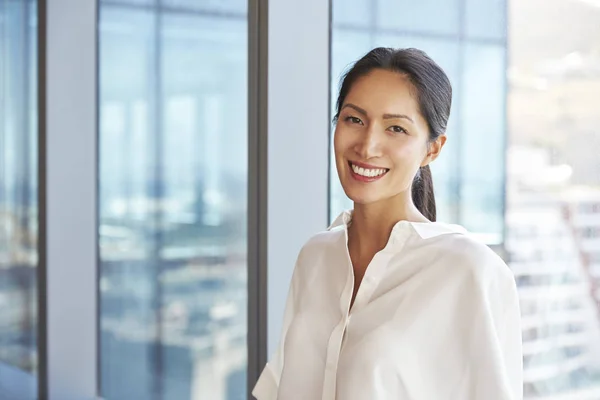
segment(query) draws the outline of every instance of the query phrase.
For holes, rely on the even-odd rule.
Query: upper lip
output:
[[[378,166],[375,166],[368,164],[356,161],[349,160],[350,163],[359,167],[361,167],[365,169],[383,169],[388,170],[389,168],[382,167]]]

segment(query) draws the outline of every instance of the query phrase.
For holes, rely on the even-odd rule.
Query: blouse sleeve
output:
[[[276,350],[269,362],[265,366],[251,394],[258,400],[276,400],[282,371],[284,363],[284,348],[285,338],[295,312],[295,305],[294,307],[295,297],[296,273],[294,273],[289,290],[283,317],[283,327],[280,341]]]
[[[516,284],[513,274],[503,262],[497,261],[503,265],[496,265],[493,269],[497,272],[492,275],[487,283],[482,286],[481,298],[473,300],[481,302],[473,319],[469,357],[468,380],[469,384],[467,390],[470,395],[463,397],[472,400],[521,400],[523,396],[523,366],[521,322],[519,300]]]

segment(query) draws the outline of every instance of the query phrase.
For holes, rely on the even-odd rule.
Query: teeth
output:
[[[379,176],[385,173],[387,169],[367,169],[351,164],[351,166],[354,172],[359,175],[367,177],[374,177]]]

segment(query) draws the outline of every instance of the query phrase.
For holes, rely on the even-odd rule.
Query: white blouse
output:
[[[264,369],[252,393],[259,400],[493,400],[522,400],[522,349],[519,304],[515,280],[507,265],[488,247],[469,236],[464,229],[456,225],[400,221],[394,227],[386,247],[374,256],[361,283],[352,308],[348,313],[354,286],[354,276],[347,245],[347,229],[352,212],[343,212],[328,230],[312,237],[301,250],[295,267],[285,310],[282,336],[278,349]]]

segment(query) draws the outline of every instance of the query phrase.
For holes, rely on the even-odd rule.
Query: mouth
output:
[[[389,170],[388,168],[381,168],[374,166],[367,165],[362,163],[358,163],[350,161],[348,161],[351,176],[355,179],[362,182],[372,182],[380,179],[386,175]]]

